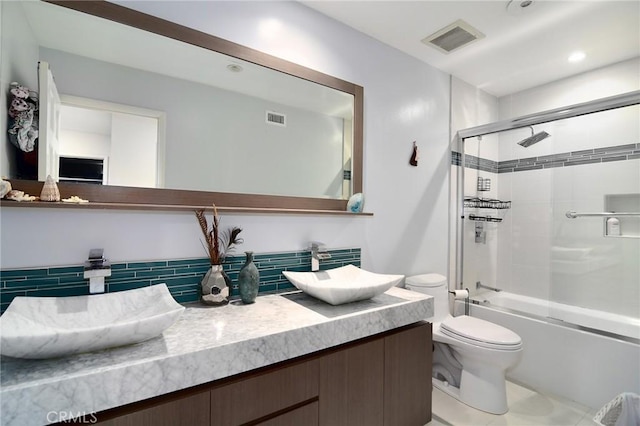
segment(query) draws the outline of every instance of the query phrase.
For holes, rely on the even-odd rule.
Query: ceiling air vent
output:
[[[478,30],[474,28],[463,20],[458,20],[453,23],[429,36],[422,40],[422,42],[435,48],[445,53],[449,53],[479,39],[483,38],[486,36]]]
[[[286,126],[286,115],[284,114],[271,111],[266,111],[266,121],[268,124],[272,124],[282,126]]]

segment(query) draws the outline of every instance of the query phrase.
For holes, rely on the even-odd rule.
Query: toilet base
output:
[[[487,389],[485,384],[476,382],[468,376],[466,382],[470,387],[464,385],[464,380],[462,386],[465,386],[462,392],[459,388],[449,384],[445,381],[433,377],[432,382],[433,386],[459,401],[475,409],[492,414],[500,415],[508,412],[508,408],[506,398],[506,386],[502,389]],[[478,385],[482,386],[483,390],[478,393]],[[463,371],[463,381],[465,375]]]

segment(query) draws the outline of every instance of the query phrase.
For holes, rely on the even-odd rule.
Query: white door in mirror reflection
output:
[[[61,101],[51,72],[47,62],[40,61],[38,66],[39,100],[39,127],[38,150],[38,181],[45,181],[49,174],[56,181],[58,180],[59,160],[59,129]]]
[[[164,170],[162,134],[164,123],[164,114],[160,112],[85,98],[61,95],[62,103],[59,136],[59,155],[63,158],[85,159],[89,161],[99,161],[104,165],[101,179],[96,179],[93,168],[65,168],[61,173],[60,180],[132,187],[162,188],[164,180]]]

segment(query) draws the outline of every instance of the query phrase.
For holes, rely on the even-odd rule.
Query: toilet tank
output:
[[[439,274],[432,273],[410,276],[405,279],[405,287],[410,290],[429,295],[434,297],[434,316],[432,320],[435,323],[440,322],[450,316],[448,294],[448,287],[447,278]]]

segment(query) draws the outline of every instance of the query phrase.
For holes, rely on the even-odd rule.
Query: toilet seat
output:
[[[496,324],[476,318],[464,315],[466,316],[451,317],[447,319],[440,324],[440,329],[443,334],[451,338],[467,343],[481,347],[490,349],[508,351],[515,351],[521,349],[522,343],[520,336],[510,330]]]

